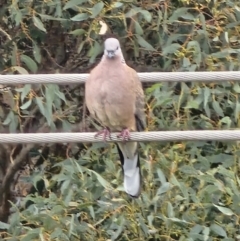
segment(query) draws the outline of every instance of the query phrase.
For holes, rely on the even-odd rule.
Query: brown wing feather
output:
[[[146,128],[146,124],[145,105],[145,99],[143,90],[142,85],[140,81],[136,71],[128,66],[128,70],[134,82],[136,98],[135,106],[136,106],[135,114],[137,130],[140,131],[144,130]]]

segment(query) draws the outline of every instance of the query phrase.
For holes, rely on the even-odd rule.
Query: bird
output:
[[[104,45],[104,52],[100,62],[96,67],[92,69],[85,84],[85,102],[91,116],[99,122],[104,128],[102,131],[97,132],[96,136],[103,135],[103,139],[105,142],[107,136],[111,138],[111,132],[119,132],[121,133],[117,136],[123,140],[117,142],[117,148],[120,158],[124,179],[124,189],[127,194],[134,198],[139,198],[141,191],[141,186],[142,182],[138,149],[138,142],[128,142],[131,131],[143,131],[146,125],[145,106],[145,99],[142,85],[136,71],[127,65],[123,56],[119,40],[114,37],[105,38]]]

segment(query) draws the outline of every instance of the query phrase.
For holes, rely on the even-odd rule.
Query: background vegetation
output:
[[[0,239],[5,240],[72,240],[152,240],[162,240],[199,241],[222,240],[227,241],[240,240],[240,187],[239,143],[203,142],[141,143],[142,169],[144,180],[144,186],[141,198],[133,200],[126,196],[122,187],[122,175],[115,146],[102,143],[87,145],[83,143],[71,145],[65,143],[36,145],[0,145]],[[99,20],[104,20],[112,31],[119,36],[127,63],[139,72],[164,71],[225,71],[240,70],[240,1],[228,0],[215,1],[211,0],[125,1],[48,0],[42,1],[0,0],[0,70],[2,74],[73,73],[86,73],[99,61],[102,51],[102,41],[99,35]],[[209,84],[199,83],[161,83],[145,86],[148,130],[179,130],[239,128],[240,122],[239,83],[226,82]],[[84,86],[59,86],[53,85],[37,85],[1,86],[0,99],[0,131],[6,133],[13,132],[90,131],[96,130],[97,126],[90,120],[83,107]]]

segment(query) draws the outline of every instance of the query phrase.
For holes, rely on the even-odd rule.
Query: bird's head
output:
[[[107,38],[104,43],[104,55],[109,58],[112,59],[110,58],[118,57],[122,57],[122,54],[119,41],[115,38]]]

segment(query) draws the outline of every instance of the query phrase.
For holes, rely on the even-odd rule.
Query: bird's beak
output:
[[[107,55],[109,58],[113,58],[115,56],[115,52],[113,51],[107,51]]]

